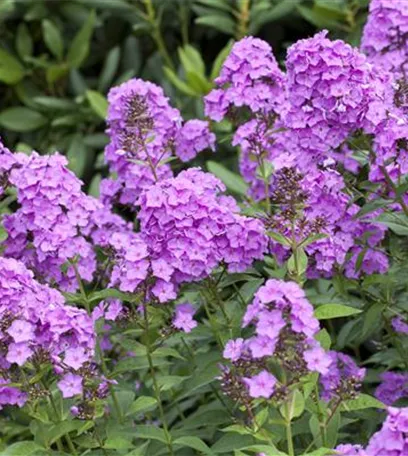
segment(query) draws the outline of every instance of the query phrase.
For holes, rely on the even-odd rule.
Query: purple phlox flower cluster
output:
[[[37,358],[51,362],[59,374],[78,370],[91,360],[94,352],[95,338],[93,320],[84,310],[64,305],[64,297],[56,290],[40,284],[33,277],[33,273],[26,268],[22,263],[13,259],[0,258],[0,292],[1,296],[0,309],[0,378],[7,379],[9,370],[13,365],[24,366],[26,361]],[[16,395],[21,398],[13,389],[10,393],[13,401],[16,401]]]
[[[387,417],[380,430],[372,436],[366,449],[367,456],[404,456],[408,455],[408,408],[400,408],[388,407],[387,411],[388,413]]]
[[[385,404],[391,406],[400,399],[408,396],[408,373],[398,372],[385,372],[380,375],[381,383],[376,389],[375,394],[376,398]]]
[[[268,43],[260,39],[252,37],[247,37],[234,44],[222,67],[220,74],[215,80],[217,88],[211,91],[205,98],[205,115],[216,121],[222,120],[232,108],[248,107],[253,112],[264,112],[280,111],[284,97],[284,91],[285,75],[279,68],[271,48]]]
[[[408,67],[408,3],[404,0],[371,0],[368,18],[364,28],[361,45],[362,51],[366,53],[370,61],[376,65],[381,66],[394,74],[396,80],[406,79]]]
[[[179,330],[188,333],[197,326],[197,322],[195,321],[193,317],[195,313],[195,309],[192,305],[188,303],[183,303],[185,304],[180,304],[176,306],[175,310],[175,314],[172,322],[173,326]]]
[[[309,258],[307,275],[311,278],[318,277],[330,277],[339,266],[345,266],[347,277],[357,277],[360,273],[385,272],[388,267],[387,256],[377,247],[385,235],[386,227],[356,218],[359,207],[351,202],[351,197],[345,191],[345,185],[343,177],[335,170],[328,166],[324,168],[315,168],[311,167],[307,173],[299,173],[296,168],[282,168],[274,173],[271,185],[271,198],[276,208],[276,212],[273,217],[270,228],[290,238],[295,234],[298,244],[309,236],[320,233],[327,236],[306,246],[305,250]],[[271,242],[272,252],[281,260],[289,255],[289,250],[283,248],[275,242]],[[365,252],[359,271],[355,271],[355,265],[360,252]]]
[[[365,117],[371,105],[376,102],[382,102],[384,98],[384,82],[377,72],[367,60],[365,56],[356,49],[340,40],[331,41],[327,36],[327,31],[323,31],[308,39],[300,40],[289,48],[286,61],[287,73],[287,91],[290,107],[284,118],[285,125],[291,129],[301,148],[315,154],[324,156],[328,154],[329,150],[336,148],[347,138],[350,133],[365,125]]]
[[[366,371],[364,368],[359,368],[351,357],[342,353],[331,351],[327,353],[331,360],[329,367],[328,372],[320,377],[320,381],[322,386],[322,398],[327,401],[329,401],[334,398],[339,398],[342,400],[349,399],[353,399],[357,396],[364,378]]]
[[[0,410],[5,406],[13,406],[22,407],[27,400],[28,395],[24,392],[15,387],[4,386],[11,382],[3,378],[0,373]]]
[[[158,279],[152,290],[153,294],[162,302],[175,298],[175,290],[178,284],[203,279],[222,262],[228,265],[229,271],[243,271],[256,259],[261,259],[266,248],[267,241],[261,221],[239,215],[239,209],[234,199],[220,194],[226,188],[217,178],[196,168],[191,168],[180,173],[177,177],[161,181],[144,192],[139,199],[140,211],[138,215],[141,226],[141,234],[149,249],[153,274]]]
[[[132,79],[111,89],[108,95],[109,104],[107,121],[109,127],[107,131],[110,141],[105,150],[105,158],[112,172],[117,173],[117,179],[104,182],[102,192],[104,201],[115,202],[128,205],[134,204],[141,190],[149,187],[157,180],[161,180],[172,176],[172,171],[167,161],[174,152],[183,162],[195,157],[197,153],[209,147],[214,149],[215,137],[208,129],[208,122],[197,120],[190,120],[183,125],[182,118],[178,110],[170,106],[169,101],[160,87],[150,82],[139,79]]]
[[[210,148],[213,152],[215,149],[215,142],[216,138],[214,134],[209,131],[208,122],[196,119],[188,121],[178,130],[175,141],[175,146],[176,154],[182,162],[186,162],[192,160],[200,152],[208,148]]]
[[[19,209],[12,214],[4,216],[4,224],[8,237],[5,242],[5,255],[21,260],[34,271],[38,279],[57,282],[64,289],[75,290],[78,286],[73,267],[66,262],[75,260],[79,274],[83,280],[91,280],[96,267],[96,259],[92,246],[83,234],[90,228],[92,213],[102,206],[97,200],[81,192],[81,181],[70,171],[66,168],[67,160],[59,154],[40,156],[34,152],[29,156],[19,159],[20,166],[11,171],[9,181],[17,190]],[[67,266],[65,273],[62,268],[63,265]]]
[[[369,456],[369,455],[361,445],[347,444],[340,444],[342,445],[338,445],[335,449],[336,453],[334,453],[338,456]]]
[[[273,356],[293,375],[303,376],[312,371],[327,374],[331,359],[320,345],[314,338],[315,334],[319,331],[319,324],[313,313],[313,307],[306,298],[304,292],[296,283],[270,279],[258,291],[255,295],[254,301],[249,305],[243,319],[243,327],[255,324],[255,334],[246,340],[242,339],[231,340],[226,344],[223,355],[228,359],[239,369],[243,367],[249,372],[241,379],[248,388],[250,397],[270,397],[276,388],[277,379],[266,369],[264,360]],[[253,374],[257,364],[263,367],[259,373]]]
[[[108,321],[116,321],[122,314],[124,310],[124,307],[122,303],[119,299],[109,299],[109,300],[101,302],[98,306],[93,309],[92,316],[93,320],[96,321],[102,318]]]

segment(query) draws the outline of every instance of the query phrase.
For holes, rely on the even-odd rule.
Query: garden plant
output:
[[[0,78],[5,88],[0,115],[3,140],[0,145],[0,456],[229,456],[408,456],[408,0],[372,0],[368,5],[357,1],[326,1],[210,0],[170,2],[176,16],[168,22],[164,2],[88,1],[4,3],[5,25],[17,22],[11,42],[7,34],[0,52]],[[104,21],[132,21],[132,32],[103,56],[97,79],[92,76],[92,65],[99,63],[93,36]],[[304,34],[274,50],[261,31],[291,17],[304,28]],[[207,55],[190,41],[191,29],[202,26],[210,38],[223,36],[222,47]],[[83,25],[64,43],[62,16],[79,15]],[[144,38],[155,50],[139,75]],[[163,29],[179,28],[168,41]],[[195,36],[202,47],[207,39]],[[180,43],[176,54],[171,40]]]

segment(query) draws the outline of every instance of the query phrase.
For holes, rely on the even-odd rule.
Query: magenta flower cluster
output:
[[[241,338],[229,341],[225,346],[224,357],[234,364],[250,359],[256,360],[274,357],[281,358],[283,363],[287,362],[286,357],[296,364],[291,365],[292,371],[306,374],[309,371],[327,374],[331,362],[330,358],[314,337],[319,330],[319,324],[313,313],[313,307],[306,298],[304,292],[296,283],[270,279],[257,292],[253,301],[248,307],[243,319],[243,328],[252,323],[255,327],[255,334],[246,340]],[[249,388],[250,397],[271,397],[277,379],[270,372],[263,370],[256,375],[243,379]],[[288,350],[292,350],[291,356],[287,355]]]
[[[4,216],[4,225],[8,235],[5,245],[5,255],[18,259],[36,272],[36,276],[48,282],[57,282],[63,289],[72,290],[78,288],[74,268],[67,262],[78,257],[77,268],[81,277],[85,280],[91,280],[96,267],[96,260],[92,246],[84,236],[85,231],[90,228],[92,213],[101,206],[97,200],[84,194],[81,189],[81,182],[66,166],[68,161],[62,156],[57,154],[53,155],[41,156],[34,152],[29,156],[20,156],[19,165],[11,170],[8,180],[17,190],[19,209],[11,215]],[[66,274],[62,270],[63,265],[67,266]]]
[[[407,40],[408,28],[408,3],[404,0],[371,0],[368,18],[364,28],[361,47],[373,64],[380,66],[391,72],[395,76],[396,80],[402,80],[406,79],[408,67],[408,44]]]
[[[92,360],[94,354],[95,336],[92,318],[83,310],[65,305],[63,296],[56,290],[40,284],[34,280],[33,275],[22,263],[13,259],[0,258],[0,292],[1,296],[0,311],[0,379],[3,384],[9,383],[9,370],[14,366],[24,367],[29,360],[36,366],[36,359],[52,363],[58,374],[74,375],[84,364]],[[25,395],[14,388],[0,388],[1,396],[0,404],[23,404]],[[64,392],[64,382],[60,387]]]
[[[262,258],[268,242],[261,222],[239,214],[239,209],[234,199],[221,194],[225,187],[215,176],[203,172],[198,168],[191,168],[180,173],[177,177],[163,180],[146,190],[139,198],[140,211],[137,216],[140,222],[142,237],[149,248],[153,274],[158,279],[152,290],[153,294],[162,302],[176,297],[177,285],[186,282],[196,281],[204,278],[221,263],[225,263],[230,271],[243,271],[256,259]]]
[[[207,148],[214,148],[215,135],[209,131],[207,122],[198,120],[191,120],[183,124],[183,120],[178,110],[170,106],[169,101],[160,87],[152,83],[137,79],[132,79],[116,87],[112,88],[108,95],[109,106],[107,120],[109,127],[107,131],[110,141],[105,150],[105,158],[112,172],[117,173],[117,179],[104,182],[102,192],[105,202],[117,202],[128,205],[134,204],[141,190],[148,188],[155,182],[172,176],[172,172],[168,161],[172,155],[178,156],[183,162],[195,157],[197,153]]]
[[[263,40],[252,37],[246,37],[234,45],[224,63],[220,74],[215,80],[216,85],[221,88],[214,89],[205,98],[205,112],[207,116],[216,121],[220,121],[234,108],[248,107],[253,112],[261,111],[266,113],[280,110],[284,97],[283,89],[285,78],[284,73],[280,70],[269,45]]]

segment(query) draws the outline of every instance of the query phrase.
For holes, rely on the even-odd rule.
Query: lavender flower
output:
[[[385,372],[380,375],[381,382],[379,386],[375,389],[375,396],[382,402],[387,405],[391,406],[400,399],[408,396],[408,373],[389,372]]]
[[[187,333],[191,332],[191,330],[197,327],[197,322],[193,318],[195,311],[194,307],[188,303],[183,303],[185,304],[180,304],[176,306],[175,311],[175,315],[172,322],[174,327],[178,329]]]
[[[366,449],[367,456],[383,456],[387,455],[398,456],[405,456],[408,452],[408,442],[407,438],[408,428],[408,408],[397,408],[390,407],[387,409],[388,415],[380,430],[372,436]]]

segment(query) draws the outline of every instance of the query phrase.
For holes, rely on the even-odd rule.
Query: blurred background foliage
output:
[[[69,158],[70,166],[87,184],[91,193],[97,193],[99,181],[104,172],[103,149],[107,141],[104,122],[107,106],[106,95],[110,87],[133,77],[139,77],[159,83],[185,118],[203,117],[202,96],[208,92],[233,41],[248,35],[259,36],[270,43],[279,61],[283,61],[288,46],[298,39],[312,35],[317,29],[328,28],[333,37],[339,37],[357,45],[366,16],[368,0],[0,0],[0,134],[8,148],[29,153],[33,149],[46,153],[58,150]]]

